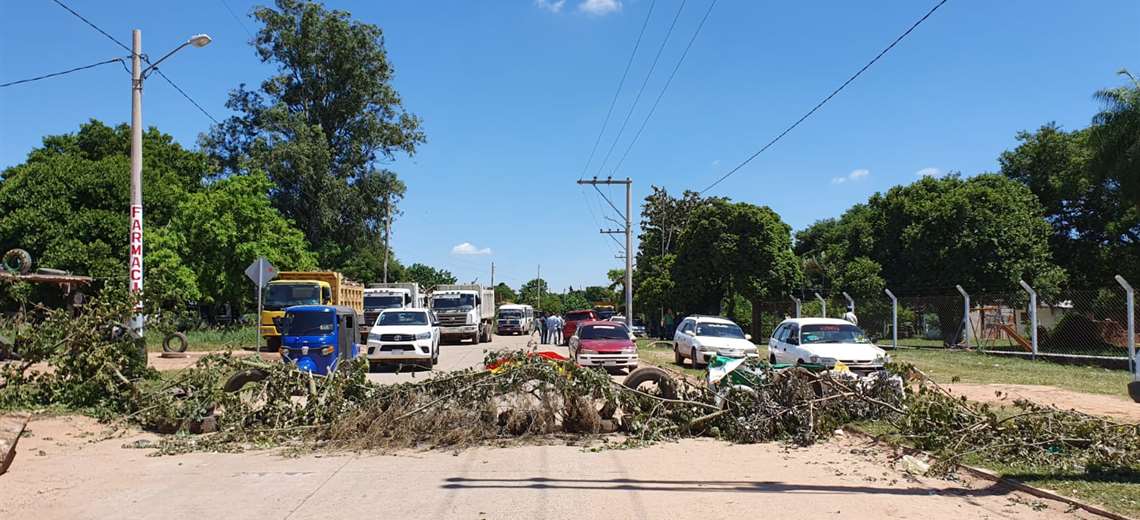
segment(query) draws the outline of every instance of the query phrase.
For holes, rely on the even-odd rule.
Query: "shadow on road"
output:
[[[942,489],[799,484],[769,481],[717,481],[685,480],[593,479],[557,479],[538,477],[519,479],[480,479],[453,477],[446,479],[441,487],[447,489],[544,489],[697,492],[793,493],[818,494],[847,494],[926,495],[937,494],[955,496],[998,496],[1012,493],[1013,489],[997,484],[980,489],[959,487]]]

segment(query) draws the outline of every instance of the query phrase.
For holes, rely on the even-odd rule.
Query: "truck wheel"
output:
[[[186,335],[181,332],[175,332],[168,335],[163,339],[162,347],[164,352],[185,352],[188,346],[188,341]]]

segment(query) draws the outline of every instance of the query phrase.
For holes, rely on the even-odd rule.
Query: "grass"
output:
[[[991,356],[975,352],[950,350],[901,349],[890,352],[893,359],[913,364],[935,380],[944,383],[959,381],[964,383],[1045,385],[1079,392],[1119,396],[1130,380],[1129,374],[1125,371],[1083,366],[1063,365],[1049,362]]]
[[[257,340],[257,329],[248,326],[239,328],[223,328],[192,330],[185,332],[188,342],[188,351],[207,351],[248,348],[252,348]],[[147,334],[146,339],[148,352],[161,352],[163,338],[157,334]]]
[[[650,340],[640,339],[637,342],[639,359],[645,362],[658,366],[664,367],[690,375],[703,380],[706,371],[692,368],[692,366],[687,360],[683,366],[674,363],[674,354],[670,343],[662,342],[655,343]]]

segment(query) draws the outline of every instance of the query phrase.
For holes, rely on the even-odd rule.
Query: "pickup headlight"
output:
[[[428,332],[424,332],[416,334],[415,339],[418,340],[422,340],[431,339],[432,335],[432,334],[429,330]]]
[[[585,349],[579,349],[577,354],[582,354],[593,355],[597,354],[597,351],[593,350]]]

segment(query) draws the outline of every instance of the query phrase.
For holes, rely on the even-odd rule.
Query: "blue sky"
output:
[[[409,185],[402,216],[394,226],[394,248],[403,263],[418,261],[450,269],[463,280],[489,281],[492,260],[498,279],[516,287],[534,276],[538,264],[554,288],[602,283],[606,270],[620,265],[615,244],[596,230],[610,226],[600,197],[576,185],[651,0],[549,0],[329,2],[327,6],[351,11],[357,19],[381,25],[406,107],[423,118],[428,141],[414,158],[402,157],[390,165]],[[1122,83],[1115,73],[1121,66],[1140,71],[1140,1],[1073,2],[1057,0],[951,0],[882,60],[804,124],[711,193],[772,207],[795,229],[837,214],[873,193],[917,178],[917,172],[958,170],[968,175],[995,170],[997,154],[1013,145],[1015,133],[1053,120],[1069,129],[1083,127],[1097,108],[1090,95],[1097,89]],[[656,183],[674,191],[703,188],[761,146],[849,76],[935,3],[923,0],[763,2],[720,0],[640,139],[616,175],[633,177],[636,202]],[[183,2],[70,0],[67,4],[126,43],[132,28],[142,28],[145,53],[162,54],[196,32],[212,35],[212,46],[181,51],[163,70],[217,118],[224,118],[226,93],[240,83],[257,84],[270,73],[247,43],[257,25],[245,15],[256,2],[241,0]],[[71,132],[90,117],[113,123],[129,121],[129,76],[115,64],[0,91],[0,168],[18,164],[44,135]],[[0,2],[0,83],[124,55],[123,51],[49,0]],[[159,78],[151,78],[145,93],[144,119],[190,147],[211,122]],[[646,34],[599,151],[603,157],[682,0],[657,0]],[[708,5],[708,0],[688,0],[614,156],[621,154]],[[623,193],[615,187],[611,197],[620,204]]]

